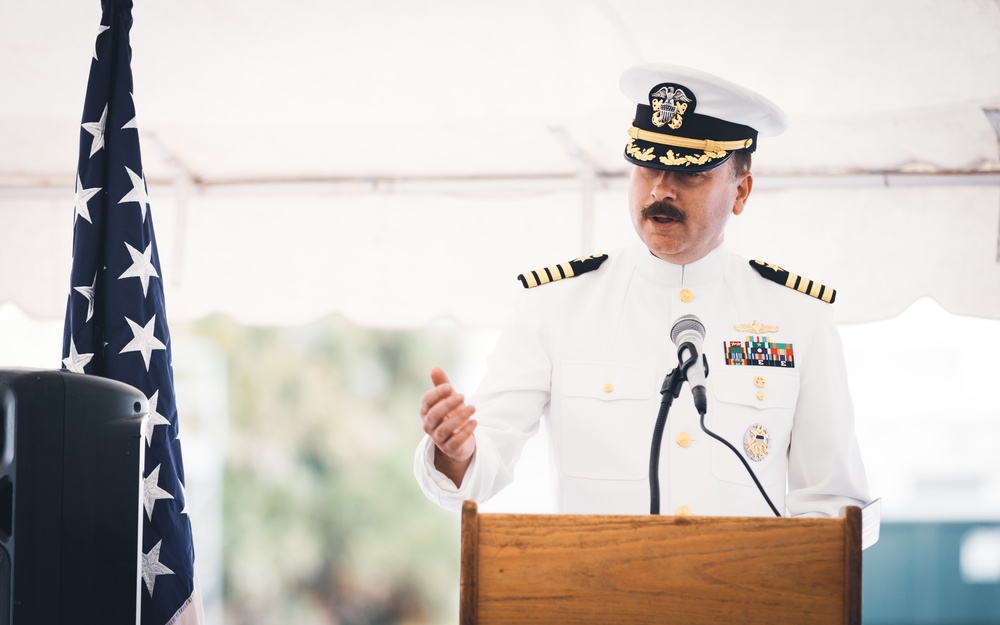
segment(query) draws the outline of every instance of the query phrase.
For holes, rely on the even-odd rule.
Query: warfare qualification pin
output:
[[[747,454],[753,461],[761,461],[769,452],[769,440],[770,436],[765,427],[760,424],[755,424],[748,429],[744,437],[744,447]]]

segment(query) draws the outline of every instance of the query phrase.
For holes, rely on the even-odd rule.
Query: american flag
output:
[[[196,623],[203,621],[201,601],[196,589],[191,524],[185,510],[184,476],[175,403],[170,336],[168,330],[161,270],[142,164],[134,103],[129,32],[132,24],[132,0],[102,0],[102,20],[96,38],[84,106],[74,204],[73,259],[63,341],[64,367],[71,371],[115,379],[136,387],[148,397],[150,413],[142,431],[146,448],[142,495],[144,509],[141,554],[141,625]]]

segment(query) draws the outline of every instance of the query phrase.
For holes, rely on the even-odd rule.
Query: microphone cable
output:
[[[738,450],[725,439],[708,429],[705,424],[706,412],[700,412],[700,425],[702,430],[708,435],[722,443],[734,453],[744,466],[757,488],[776,517],[782,516],[778,511],[767,494],[764,488],[743,456]]]

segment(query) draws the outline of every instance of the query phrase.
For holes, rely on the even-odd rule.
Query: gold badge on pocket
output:
[[[769,441],[770,435],[764,426],[760,424],[755,424],[748,429],[744,437],[744,447],[747,454],[753,461],[761,461],[769,452]]]

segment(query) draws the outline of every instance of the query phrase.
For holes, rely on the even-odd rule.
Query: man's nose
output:
[[[651,181],[650,195],[658,200],[675,197],[676,189],[676,174],[673,172],[660,170]]]

